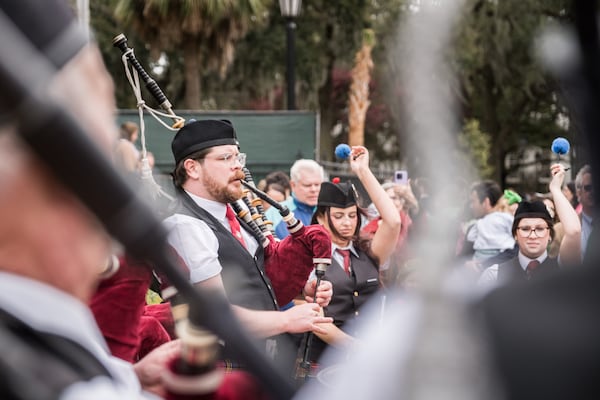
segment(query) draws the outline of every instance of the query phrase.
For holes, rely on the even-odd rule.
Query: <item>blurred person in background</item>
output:
[[[280,203],[286,200],[286,193],[284,187],[278,183],[273,182],[271,183],[267,183],[264,192],[272,199]],[[263,200],[262,201],[264,210],[270,209],[271,204]]]
[[[114,149],[116,165],[123,170],[131,172],[139,170],[140,153],[135,144],[139,135],[139,127],[135,122],[127,121],[121,124],[119,132],[120,136],[115,145],[115,151]]]
[[[577,194],[575,182],[572,181],[565,184],[562,191],[572,205],[577,211],[579,214],[580,210],[577,209],[580,208],[579,203],[577,196]]]
[[[394,251],[386,263],[380,269],[383,284],[387,286],[394,283],[399,272],[402,268],[404,264],[411,256],[409,248],[409,236],[412,224],[411,214],[416,214],[419,210],[419,206],[409,184],[405,185],[390,182],[386,182],[382,186],[388,196],[392,201],[398,212],[401,220],[401,228],[397,240],[396,246]],[[379,215],[362,228],[361,233],[367,238],[372,239],[382,221],[381,216]]]
[[[284,200],[288,198],[291,194],[291,189],[290,178],[285,172],[281,171],[274,171],[266,175],[264,179],[265,183],[265,187],[267,187],[271,184],[277,184],[284,188]]]
[[[288,208],[294,215],[299,220],[306,226],[310,225],[312,216],[315,210],[321,184],[325,178],[325,173],[323,167],[313,160],[307,159],[300,159],[295,161],[290,170],[290,178],[291,196],[285,200],[282,204]],[[279,213],[275,208],[271,208],[266,213],[266,218],[274,223],[276,236],[280,239],[282,239],[289,235],[287,225]]]
[[[581,220],[581,251],[582,257],[585,257],[588,249],[588,242],[593,230],[593,221],[596,212],[593,188],[592,183],[592,173],[590,165],[584,165],[578,172],[575,179],[576,188],[578,201],[580,202],[581,208],[580,216]]]
[[[485,180],[476,183],[472,186],[470,195],[471,205],[471,209],[474,217],[478,218],[466,233],[466,242],[472,245],[473,251],[473,260],[476,264],[501,253],[507,250],[513,249],[515,241],[511,232],[511,228],[513,221],[513,215],[509,212],[502,211],[502,201],[503,193],[496,182],[489,180]]]

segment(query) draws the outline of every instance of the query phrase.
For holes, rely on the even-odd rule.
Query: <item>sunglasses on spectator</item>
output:
[[[591,184],[586,185],[578,186],[579,189],[582,189],[587,192],[592,192],[593,190],[593,185]]]

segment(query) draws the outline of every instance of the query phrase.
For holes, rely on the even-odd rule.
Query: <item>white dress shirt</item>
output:
[[[118,399],[157,399],[149,393],[142,392],[140,384],[131,364],[110,355],[107,345],[88,306],[70,295],[44,283],[8,273],[0,272],[0,307],[38,331],[55,334],[73,340],[89,351],[104,365],[112,377],[100,376],[88,381],[83,381],[69,386],[61,396],[61,400],[74,400],[78,399],[95,400]]]
[[[222,267],[218,258],[219,243],[212,229],[203,221],[195,217],[181,214],[175,214],[162,221],[169,232],[168,242],[178,253],[190,270],[190,279],[192,283],[198,283],[220,274]],[[194,201],[198,205],[219,221],[226,229],[230,230],[229,223],[225,217],[226,205],[222,203],[201,198],[188,192],[186,192]],[[242,228],[241,232],[249,252],[254,255],[258,247],[258,243],[251,234]]]
[[[478,285],[485,286],[495,287],[498,283],[498,264],[494,264],[483,271],[480,276],[477,283]],[[519,251],[518,256],[518,260],[521,267],[524,271],[526,270],[528,265],[531,261],[535,260],[539,261],[540,264],[544,262],[548,256],[547,250],[544,253],[535,259],[531,259],[525,256]]]

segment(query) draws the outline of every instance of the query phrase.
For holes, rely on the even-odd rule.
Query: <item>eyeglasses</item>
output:
[[[246,162],[246,154],[244,153],[239,153],[235,154],[231,153],[227,153],[214,157],[215,158],[203,157],[206,159],[210,159],[218,161],[222,161],[227,163],[230,165],[235,165],[236,161],[240,163],[241,167],[244,167]]]
[[[593,189],[593,188],[592,184],[587,184],[589,185],[584,185],[582,186],[583,190],[587,192],[591,192]]]
[[[550,228],[548,227],[537,227],[524,226],[516,228],[521,237],[526,238],[530,237],[532,232],[535,232],[536,237],[540,238],[546,236],[546,231]]]

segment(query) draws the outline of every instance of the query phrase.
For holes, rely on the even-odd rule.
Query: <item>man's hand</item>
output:
[[[331,282],[322,280],[316,292],[317,304],[322,307],[326,307],[330,303],[333,293],[333,287]],[[314,301],[316,282],[316,277],[306,282],[303,292],[305,294],[305,298],[308,303],[312,303]]]
[[[153,393],[163,398],[166,393],[162,380],[163,373],[167,367],[168,363],[180,354],[181,350],[181,344],[180,340],[174,340],[163,344],[152,351],[134,365],[134,369],[142,387],[146,391]]]
[[[285,311],[283,313],[287,319],[285,331],[291,333],[304,333],[302,332],[312,331],[316,333],[326,334],[328,332],[317,324],[332,323],[333,319],[329,317],[323,317],[322,310],[316,303],[306,303],[304,304],[296,305]]]

